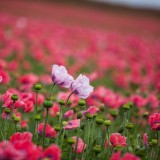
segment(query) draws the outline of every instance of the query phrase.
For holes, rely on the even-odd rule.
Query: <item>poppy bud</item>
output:
[[[117,117],[118,113],[118,110],[112,109],[111,108],[110,113],[113,117]]]
[[[17,123],[20,121],[20,117],[16,117],[15,115],[14,120],[14,122]]]
[[[101,118],[97,118],[96,120],[96,124],[100,125],[103,124],[104,120]]]
[[[38,113],[36,116],[35,114],[35,120],[37,120],[37,121],[41,119],[41,117]]]
[[[61,99],[60,101],[59,99],[59,105],[65,105],[65,101]]]
[[[34,86],[34,88],[36,91],[40,91],[42,89],[42,85],[40,83],[36,83]]]
[[[158,143],[157,139],[152,139],[151,141],[152,145],[157,145]]]
[[[15,94],[14,93],[11,97],[11,98],[13,101],[17,101],[18,100],[18,96]]]
[[[111,121],[109,120],[105,120],[104,122],[105,126],[110,126],[111,125]]]
[[[83,116],[82,112],[79,112],[77,115],[78,120],[79,119]]]
[[[51,108],[53,106],[53,102],[50,100],[46,100],[43,102],[43,106],[46,108]]]
[[[60,127],[61,126],[58,125],[54,126],[55,131],[60,131]]]
[[[9,108],[5,108],[4,112],[7,114],[10,113],[10,109]]]
[[[68,140],[67,141],[69,145],[70,143],[70,145],[74,144],[74,139],[72,138],[68,138]]]
[[[81,106],[85,106],[86,104],[86,102],[85,101],[81,99],[80,101],[79,99],[78,105]]]
[[[57,112],[56,115],[58,118],[60,116],[60,112]]]
[[[101,151],[101,146],[100,145],[96,145],[93,147],[93,151],[96,153],[100,153]]]
[[[133,123],[128,123],[128,125],[127,123],[125,127],[128,129],[132,129],[133,127]]]
[[[143,115],[144,118],[147,118],[149,114],[148,112],[145,112]]]
[[[130,106],[128,104],[124,104],[126,105],[123,105],[123,109],[128,110],[130,109]]]
[[[68,123],[65,121],[63,121],[62,124],[64,126],[66,126]]]
[[[90,114],[88,112],[85,116],[87,117],[85,118],[91,119],[94,117]]]

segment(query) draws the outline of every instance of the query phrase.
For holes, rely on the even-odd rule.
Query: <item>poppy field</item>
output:
[[[0,104],[0,160],[160,160],[160,49],[160,21],[154,17],[136,17],[136,15],[122,15],[108,11],[108,14],[102,11],[94,11],[90,9],[72,6],[67,10],[68,7],[56,3],[55,6],[45,5],[36,2],[31,5],[26,2],[9,3],[5,2],[0,2],[3,7],[0,7],[0,95],[1,99]],[[23,11],[30,9],[31,11],[22,16]],[[7,12],[2,9],[6,7],[10,8]],[[39,14],[43,9],[47,12]]]

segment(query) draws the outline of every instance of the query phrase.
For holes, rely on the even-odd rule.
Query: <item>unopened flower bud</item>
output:
[[[53,106],[53,102],[50,100],[46,100],[43,102],[43,106],[46,108],[51,108]]]
[[[132,129],[133,127],[133,123],[128,123],[128,125],[127,123],[125,127],[128,129]]]
[[[85,116],[87,117],[85,118],[91,119],[94,117],[90,114],[88,112]]]
[[[40,83],[36,83],[34,86],[34,88],[36,91],[40,91],[42,89],[42,85]]]
[[[66,126],[67,124],[66,120],[65,122],[64,120],[62,123],[63,126]]]
[[[124,104],[126,105],[123,105],[123,109],[128,110],[130,109],[130,106],[128,104]]]
[[[85,101],[81,99],[80,101],[79,99],[78,105],[81,106],[85,106],[86,104],[86,102]]]
[[[36,116],[35,114],[35,120],[39,121],[41,119],[41,115],[37,114]]]
[[[109,120],[105,120],[104,122],[105,126],[110,126],[111,125],[111,121]]]
[[[15,115],[14,120],[14,122],[17,123],[20,121],[20,117],[16,117]]]
[[[17,101],[18,100],[18,96],[15,94],[14,93],[11,97],[11,98],[13,101]]]
[[[7,114],[10,113],[10,109],[9,108],[5,108],[4,112]]]
[[[74,139],[72,138],[68,138],[68,140],[67,141],[69,145],[70,143],[70,145],[74,144]]]
[[[78,120],[79,119],[83,116],[82,112],[79,112],[77,115]]]
[[[111,108],[110,113],[113,117],[117,117],[118,113],[118,110],[112,109]]]
[[[65,101],[61,99],[59,101],[59,105],[65,105]]]
[[[100,145],[96,145],[93,147],[93,151],[96,153],[100,153],[101,151],[101,146]]]
[[[147,118],[149,114],[148,112],[145,112],[143,115],[144,118]]]
[[[97,118],[96,120],[96,124],[100,125],[103,124],[104,120],[101,118]]]
[[[152,144],[153,145],[157,145],[158,143],[157,139],[153,139],[151,140]]]
[[[57,112],[56,115],[58,118],[60,116],[60,112]]]
[[[58,125],[54,126],[55,131],[60,131],[60,127],[61,126]]]

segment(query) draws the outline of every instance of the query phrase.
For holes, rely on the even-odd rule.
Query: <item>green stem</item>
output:
[[[72,144],[70,147],[69,160],[72,160]]]
[[[79,137],[79,133],[80,129],[78,127],[77,131],[76,144],[74,154],[74,160],[76,160],[76,156],[77,156],[76,152],[77,150]]]
[[[63,144],[65,132],[65,130],[63,130],[62,139],[61,143],[61,147],[60,147],[62,151],[63,147]]]
[[[17,123],[14,123],[14,128],[15,126],[14,130],[15,128],[15,134],[17,131]]]
[[[44,149],[45,136],[46,130],[46,126],[48,118],[48,116],[49,108],[46,108],[46,113],[45,122],[43,130],[43,134],[42,139],[43,137],[42,141],[42,145]]]
[[[68,97],[66,101],[66,107],[68,107],[68,103],[70,98],[74,92],[73,90]]]
[[[54,82],[50,90],[49,95],[49,100],[51,97],[52,91],[55,85],[55,84]]]
[[[36,103],[35,101],[36,109],[36,115],[37,113],[37,103],[38,95],[38,91],[36,91]]]

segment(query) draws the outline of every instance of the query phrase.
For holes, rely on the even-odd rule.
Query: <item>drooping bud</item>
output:
[[[36,116],[35,114],[35,120],[39,121],[41,119],[41,115],[37,114]]]

